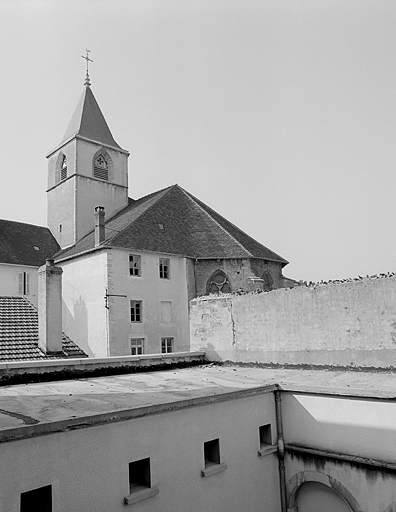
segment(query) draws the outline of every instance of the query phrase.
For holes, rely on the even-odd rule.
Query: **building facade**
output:
[[[59,250],[59,246],[48,228],[17,222],[6,220],[0,220],[0,296],[20,297],[24,297],[37,308],[38,302],[38,279],[37,272],[39,267],[45,263],[46,259],[50,257]]]
[[[194,511],[237,512],[241,511],[306,512],[394,512],[396,505],[395,405],[392,374],[384,375],[380,382],[376,373],[271,370],[259,368],[221,367],[211,366],[156,372],[5,387],[0,398],[0,455],[2,462],[0,485],[0,508],[8,512],[92,510],[99,512],[124,510],[174,512]]]
[[[55,255],[56,264],[63,269],[63,329],[89,356],[100,357],[148,353],[185,351],[189,349],[189,300],[200,295],[279,288],[294,285],[281,272],[287,261],[249,236],[177,184],[135,200],[128,197],[128,152],[120,147],[114,139],[90,87],[88,80],[62,141],[48,156],[48,224],[62,249]]]

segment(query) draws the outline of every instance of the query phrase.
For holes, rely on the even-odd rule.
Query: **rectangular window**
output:
[[[215,439],[204,443],[204,456],[205,468],[206,468],[214,464],[220,464],[220,454],[219,439]]]
[[[259,427],[259,445],[258,456],[262,457],[268,455],[277,451],[277,444],[273,445],[272,430],[271,424],[265,424],[260,426]]]
[[[144,353],[144,338],[131,338],[131,355],[140,355]]]
[[[272,441],[271,424],[266,424],[259,427],[259,433],[260,449],[265,448],[268,446],[272,446]]]
[[[170,277],[170,259],[160,258],[159,261],[159,277],[162,279],[169,279]]]
[[[142,301],[131,300],[130,303],[131,322],[142,322]]]
[[[220,450],[219,439],[214,439],[204,443],[204,468],[201,472],[201,477],[207,477],[223,471],[228,468],[226,464],[220,462]]]
[[[29,295],[30,291],[30,277],[28,273],[24,272],[20,272],[19,274],[18,272],[18,295]]]
[[[130,505],[157,495],[159,491],[157,487],[152,487],[151,481],[150,458],[140,459],[129,463],[129,486],[130,494],[124,498],[124,502],[126,505]]]
[[[52,512],[52,485],[47,486],[43,487],[22,493],[21,492],[20,507],[20,512],[30,512],[34,511],[47,512]]]
[[[161,349],[162,353],[172,353],[173,351],[174,338],[172,337],[163,337],[165,338],[161,338]]]
[[[137,255],[129,255],[129,272],[131,276],[141,276],[141,256]]]
[[[164,323],[171,323],[172,321],[172,302],[168,301],[161,301],[161,322]]]
[[[130,493],[135,492],[144,488],[151,487],[150,461],[150,458],[146,458],[140,460],[129,463],[129,477]]]

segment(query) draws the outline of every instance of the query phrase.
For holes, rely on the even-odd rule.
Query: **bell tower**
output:
[[[128,205],[128,160],[129,152],[121,148],[114,139],[92,91],[87,67],[87,73],[83,92],[60,144],[47,155],[48,164],[47,211],[47,224],[62,249],[72,245],[94,229],[94,206],[104,206],[107,220]],[[89,59],[87,50],[87,65]]]

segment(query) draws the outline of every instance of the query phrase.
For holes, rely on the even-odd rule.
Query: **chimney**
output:
[[[103,206],[97,206],[94,208],[95,226],[95,247],[98,247],[105,239],[105,210]]]
[[[45,354],[63,354],[62,346],[62,268],[54,266],[54,260],[49,259],[44,266],[40,267],[38,271],[38,305],[39,327],[39,347]]]

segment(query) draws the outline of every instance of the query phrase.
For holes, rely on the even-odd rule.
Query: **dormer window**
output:
[[[63,180],[67,178],[67,157],[64,155],[63,154],[62,165],[61,163],[60,179]]]
[[[109,177],[109,167],[107,162],[105,158],[102,154],[99,154],[95,160],[94,165],[93,177],[106,181],[108,181]]]

